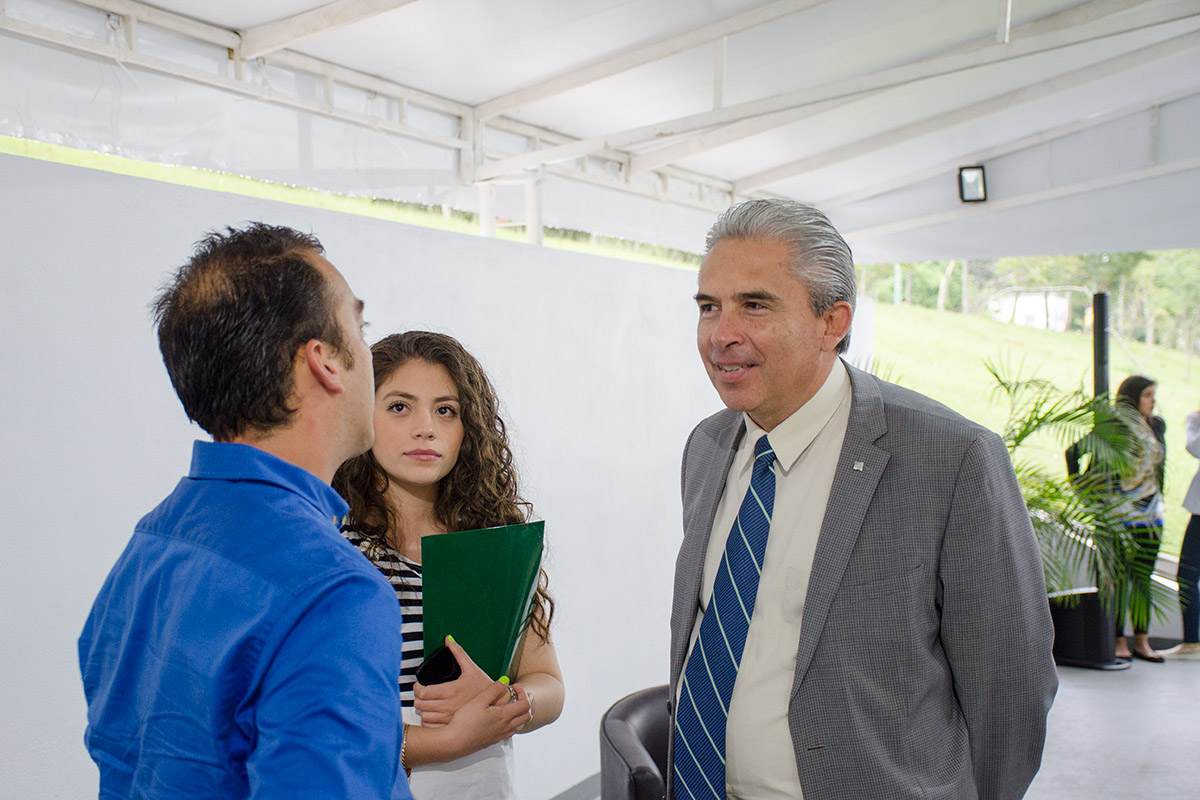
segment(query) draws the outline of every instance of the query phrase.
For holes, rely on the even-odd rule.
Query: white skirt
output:
[[[514,767],[512,740],[508,739],[461,758],[445,763],[422,765],[413,768],[409,781],[414,800],[512,800],[514,793],[513,781]],[[404,722],[411,725],[420,725],[420,718],[413,708],[404,708]]]

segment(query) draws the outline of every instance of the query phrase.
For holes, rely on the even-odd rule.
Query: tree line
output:
[[[1200,250],[1172,250],[1125,253],[1102,253],[1064,256],[1022,257],[859,265],[859,293],[881,302],[902,302],[947,311],[987,314],[994,301],[1007,294],[1067,291],[1070,303],[1069,330],[1090,330],[1090,295],[1104,290],[1110,293],[1110,329],[1126,341],[1143,341],[1149,350],[1162,345],[1186,352],[1189,363],[1200,335]]]

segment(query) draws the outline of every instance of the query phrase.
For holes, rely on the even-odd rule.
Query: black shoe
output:
[[[1160,655],[1148,656],[1135,649],[1131,650],[1132,656],[1137,659],[1143,660],[1152,663],[1164,663],[1165,659]]]

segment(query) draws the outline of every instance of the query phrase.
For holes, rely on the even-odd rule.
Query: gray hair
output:
[[[850,247],[825,214],[814,207],[794,201],[779,199],[761,199],[744,202],[727,209],[716,221],[707,233],[705,255],[718,242],[725,239],[778,241],[786,246],[791,256],[791,269],[809,294],[813,313],[822,315],[840,301],[845,301],[854,309],[856,301],[856,277]],[[850,332],[837,345],[837,353],[843,353],[849,348]]]

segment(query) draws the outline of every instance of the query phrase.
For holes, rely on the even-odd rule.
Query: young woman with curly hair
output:
[[[560,715],[564,694],[562,677],[549,632],[554,605],[542,570],[528,627],[511,670],[516,703],[505,692],[499,704],[490,704],[495,685],[456,642],[447,641],[464,673],[452,682],[426,687],[415,682],[415,671],[422,661],[421,545],[423,537],[527,521],[531,507],[519,494],[512,456],[494,390],[478,361],[450,336],[429,332],[415,331],[387,336],[372,347],[375,382],[375,443],[371,450],[343,464],[332,483],[350,505],[343,534],[370,558],[395,587],[404,615],[405,650],[400,681],[405,730],[402,765],[411,771],[410,785],[418,800],[440,797],[505,798],[513,796],[511,736],[551,723]]]

